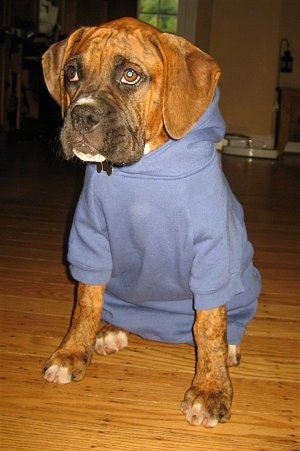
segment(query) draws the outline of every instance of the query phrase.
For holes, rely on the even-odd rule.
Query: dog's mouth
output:
[[[105,156],[101,155],[93,146],[86,141],[82,140],[79,145],[75,148],[73,148],[73,153],[76,157],[85,162],[92,162],[96,163],[97,168],[97,172],[100,173],[103,171],[107,173],[107,175],[111,175],[113,171],[113,166],[117,165],[107,160]],[[117,166],[125,165],[123,164],[119,164]]]
[[[87,163],[96,163],[97,168],[97,172],[100,173],[103,171],[107,173],[107,175],[112,175],[114,167],[122,167],[130,165],[137,162],[142,157],[137,157],[128,161],[111,160],[102,154],[91,144],[87,140],[84,136],[81,136],[76,138],[72,150],[72,154],[81,160]]]
[[[81,160],[83,161],[90,162],[98,162],[100,163],[105,161],[106,157],[98,152],[98,150],[82,137],[80,137],[80,138],[76,140],[76,146],[74,146],[72,150],[73,154]]]
[[[133,164],[140,160],[143,155],[132,155],[124,158],[124,160],[121,160],[112,156],[107,156],[101,153],[92,145],[86,140],[83,139],[75,144],[72,149],[73,156],[75,156],[81,160],[85,162],[91,162],[100,163],[107,162],[112,165],[122,167],[120,166],[125,166]]]

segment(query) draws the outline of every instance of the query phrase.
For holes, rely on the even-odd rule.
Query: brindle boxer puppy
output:
[[[69,246],[69,259],[73,277],[79,281],[76,305],[70,328],[61,344],[45,365],[44,376],[47,381],[60,383],[81,380],[95,352],[106,355],[127,346],[127,329],[146,338],[170,342],[194,342],[197,349],[196,371],[191,387],[186,393],[181,408],[190,423],[210,427],[229,419],[233,392],[227,366],[239,363],[239,344],[247,324],[254,315],[259,288],[259,276],[252,264],[252,248],[247,239],[241,209],[224,179],[213,143],[221,139],[224,133],[224,124],[217,108],[220,69],[212,58],[182,38],[158,30],[134,19],[126,18],[96,27],[85,27],[74,32],[69,38],[50,47],[43,57],[44,77],[50,93],[61,106],[64,119],[61,137],[65,159],[76,157],[88,162],[85,183],[74,220]],[[109,324],[98,330],[100,317]]]

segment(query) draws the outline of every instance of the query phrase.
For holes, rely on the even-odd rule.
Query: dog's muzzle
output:
[[[65,158],[70,160],[74,155],[84,161],[96,162],[103,163],[106,159],[115,165],[128,165],[136,162],[143,156],[144,148],[144,142],[139,131],[130,123],[130,119],[124,111],[105,99],[94,99],[80,99],[69,106],[66,115],[63,128],[61,132],[61,140]]]
[[[71,121],[74,133],[78,132],[78,135],[76,136],[74,146],[72,150],[75,155],[79,158],[85,161],[91,161],[102,162],[106,160],[106,157],[100,154],[97,149],[91,145],[85,135],[92,133],[95,128],[99,125],[100,121],[100,117],[95,108],[88,104],[86,105],[75,105],[71,112]]]

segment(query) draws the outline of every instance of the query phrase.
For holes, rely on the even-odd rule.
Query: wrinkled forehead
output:
[[[155,61],[160,60],[160,55],[158,50],[152,42],[153,32],[147,30],[142,32],[139,28],[134,30],[107,28],[96,27],[90,29],[80,37],[82,38],[75,43],[69,57],[79,56],[83,60],[88,60],[92,64],[101,61],[112,61],[122,57],[137,64],[151,66]]]

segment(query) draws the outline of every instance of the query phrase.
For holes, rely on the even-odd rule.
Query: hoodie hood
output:
[[[126,176],[145,177],[172,178],[185,177],[200,170],[213,158],[215,149],[215,143],[219,142],[224,136],[225,132],[225,123],[218,108],[219,98],[219,89],[217,88],[214,98],[209,107],[200,119],[194,126],[189,133],[179,140],[170,140],[160,148],[146,155],[138,162],[132,165],[120,168],[114,168],[114,174]]]

